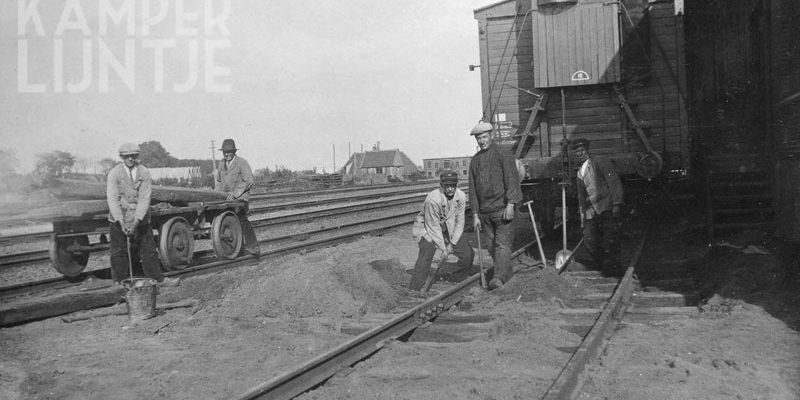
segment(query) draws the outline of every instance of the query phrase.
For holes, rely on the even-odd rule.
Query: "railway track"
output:
[[[380,210],[401,206],[420,203],[424,198],[425,194],[411,193],[390,200],[380,199],[355,205],[346,205],[311,211],[299,210],[278,215],[252,218],[250,220],[255,229],[276,228],[280,225],[305,222],[319,219]],[[7,267],[23,264],[39,263],[48,261],[50,257],[49,250],[36,250],[21,253],[0,255],[0,270]],[[96,246],[93,252],[108,251],[107,245]],[[52,234],[45,234],[44,237],[48,237]],[[206,233],[209,228],[205,228]]]
[[[244,387],[236,399],[267,398],[274,399],[379,398],[382,393],[408,393],[408,398],[431,398],[462,394],[490,399],[498,385],[506,387],[503,397],[508,397],[510,384],[519,388],[519,398],[549,399],[572,398],[583,389],[582,373],[604,348],[606,341],[620,325],[677,311],[653,300],[654,289],[687,283],[686,279],[658,275],[664,255],[651,256],[652,246],[643,254],[646,238],[634,235],[637,241],[626,246],[625,257],[630,264],[622,277],[605,276],[595,271],[570,270],[557,277],[576,286],[556,307],[541,307],[542,302],[529,297],[530,293],[523,292],[517,297],[517,289],[528,284],[526,277],[548,275],[534,264],[523,261],[510,285],[517,281],[518,288],[502,288],[490,293],[480,290],[478,275],[457,284],[441,281],[435,282],[429,298],[412,297],[402,300],[403,309],[387,314],[376,314],[362,320],[342,324],[340,333],[352,335],[350,339],[328,349],[324,353],[288,370],[263,370],[261,383]],[[564,339],[557,343],[542,341],[536,334],[519,338],[505,333],[514,324],[540,325],[540,329],[556,329],[564,332]],[[287,235],[282,239],[304,244],[294,249],[278,246],[287,252],[330,245],[338,238],[292,238]],[[502,376],[480,361],[484,352],[502,355],[504,367],[514,371],[513,375]],[[230,267],[223,262],[212,265],[199,265],[180,272],[185,275],[202,274]],[[448,386],[449,381],[462,383],[469,379],[472,389]],[[408,386],[424,387],[428,391],[423,397]],[[639,277],[649,269],[653,273],[645,279]],[[660,299],[676,297],[659,294]],[[365,228],[362,232],[374,232],[373,228]],[[245,263],[249,260],[239,259],[232,262]],[[280,254],[269,249],[266,254]],[[684,306],[682,312],[692,307]]]
[[[418,211],[397,212],[387,215],[360,221],[355,221],[298,233],[282,234],[259,240],[262,257],[279,255],[294,251],[307,250],[328,246],[359,238],[359,237],[410,224]],[[4,298],[48,290],[61,289],[76,285],[90,277],[97,276],[105,276],[109,273],[107,267],[85,272],[78,276],[70,279],[62,277],[0,286],[0,298]],[[200,250],[195,253],[195,265],[167,274],[169,276],[177,276],[188,275],[209,269],[227,265],[226,262],[214,259],[212,250]],[[244,257],[256,261],[256,257]],[[356,208],[349,212],[360,212]],[[241,262],[240,258],[230,262]]]
[[[251,200],[251,214],[258,213],[273,213],[301,208],[308,208],[318,206],[326,206],[350,202],[355,202],[375,199],[379,202],[387,197],[408,196],[413,197],[413,194],[427,193],[437,186],[429,183],[424,184],[387,186],[377,188],[373,187],[359,187],[335,189],[320,191],[310,191],[262,194],[252,195]],[[43,223],[39,225],[16,228],[6,228],[4,232],[0,232],[0,245],[8,246],[17,243],[49,239],[52,233],[52,225],[48,223]],[[273,202],[277,200],[292,200],[283,203],[261,206],[257,205],[266,201]],[[12,259],[11,255],[0,256],[0,267],[3,263],[2,258]],[[20,229],[24,232],[13,232]]]
[[[357,336],[320,356],[251,388],[236,398],[243,400],[255,399],[330,398],[379,398],[382,393],[406,393],[413,399],[415,391],[408,386],[420,384],[407,379],[409,368],[430,371],[431,367],[421,355],[436,349],[437,356],[448,363],[437,367],[448,370],[445,374],[428,373],[436,379],[447,379],[459,382],[458,375],[471,377],[477,391],[472,394],[493,397],[484,391],[497,383],[498,376],[486,371],[482,377],[476,375],[474,342],[499,351],[495,337],[498,313],[472,309],[470,304],[463,305],[481,282],[478,274],[458,284],[435,283],[434,288],[439,294],[411,306],[407,311],[370,326],[351,328]],[[646,240],[643,236],[635,245],[630,256],[630,264],[622,277],[605,277],[596,271],[565,272],[566,279],[582,282],[582,290],[571,299],[567,307],[559,311],[561,329],[578,335],[582,338],[571,346],[563,346],[557,350],[570,354],[562,358],[563,366],[551,370],[546,380],[537,383],[538,392],[524,391],[524,398],[559,399],[570,398],[579,388],[579,377],[585,366],[596,357],[604,342],[612,333],[630,304],[636,285],[634,270],[639,261]],[[427,393],[426,398],[453,396],[457,391],[447,392],[447,382],[436,382],[441,385],[442,395],[437,397],[434,391]],[[418,356],[418,360],[407,360],[409,354]],[[463,360],[463,365],[451,360]],[[522,253],[522,248],[513,255]]]

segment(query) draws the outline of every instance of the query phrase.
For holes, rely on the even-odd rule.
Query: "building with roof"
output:
[[[345,180],[352,180],[358,183],[368,183],[372,184],[381,183],[385,183],[391,181],[407,181],[417,177],[419,173],[419,169],[408,156],[398,149],[380,150],[376,148],[375,150],[358,153],[353,154],[342,169],[342,174]]]
[[[471,159],[471,156],[465,156],[463,157],[455,157],[435,158],[423,159],[423,168],[422,173],[427,178],[437,178],[443,170],[451,170],[457,173],[460,179],[468,179],[468,172]]]

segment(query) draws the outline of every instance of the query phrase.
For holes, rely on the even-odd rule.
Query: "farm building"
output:
[[[352,180],[358,183],[368,183],[372,184],[385,183],[392,180],[405,181],[417,176],[419,169],[403,152],[398,149],[392,149],[388,150],[376,150],[357,153],[353,154],[342,169],[342,174],[345,180]]]
[[[495,139],[526,166],[525,192],[548,217],[560,203],[554,184],[566,177],[575,178],[573,157],[567,149],[570,141],[580,138],[591,140],[593,153],[608,155],[629,184],[684,181],[693,191],[697,207],[706,207],[710,235],[736,229],[763,229],[800,238],[799,208],[793,200],[800,191],[798,157],[798,100],[790,97],[798,92],[798,46],[792,43],[800,31],[800,5],[794,0],[766,0],[686,2],[682,0],[506,0],[473,11],[478,25],[483,118],[496,124]]]

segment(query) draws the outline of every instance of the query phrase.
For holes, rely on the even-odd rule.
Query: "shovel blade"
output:
[[[560,271],[566,264],[570,259],[571,257],[571,252],[567,250],[561,250],[559,251],[558,251],[555,257],[555,267],[557,271]]]

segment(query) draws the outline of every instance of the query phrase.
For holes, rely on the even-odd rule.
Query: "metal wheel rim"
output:
[[[194,240],[192,228],[184,218],[180,217],[174,217],[166,222],[161,228],[159,236],[159,256],[165,269],[170,270],[178,270],[182,269],[191,262],[194,251]]]
[[[51,246],[49,250],[50,256],[54,269],[65,276],[70,277],[78,276],[85,268],[88,262],[90,256],[90,252],[70,252],[65,249],[74,242],[83,246],[89,246],[88,236],[85,235],[72,238],[64,239],[53,238],[51,242]]]
[[[212,225],[212,242],[214,251],[217,257],[221,258],[230,259],[237,257],[241,250],[243,243],[243,235],[242,226],[237,216],[232,211],[227,211],[214,218]]]

